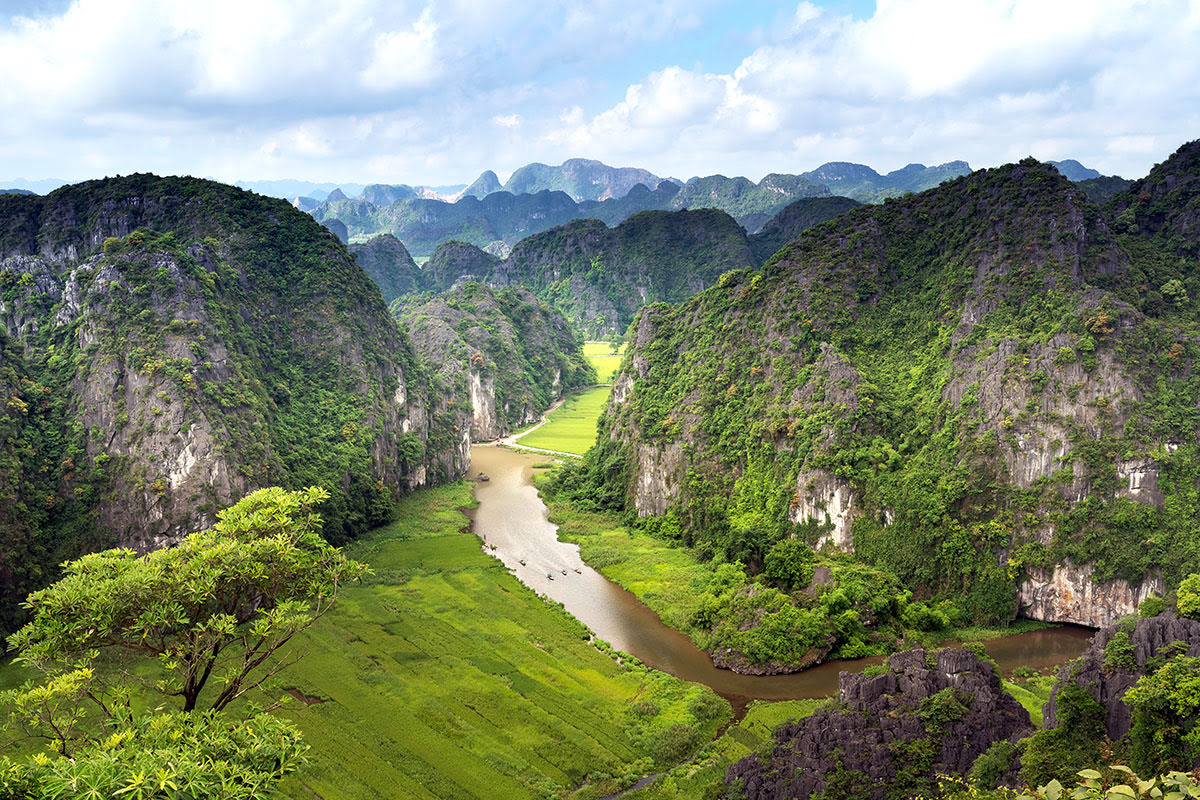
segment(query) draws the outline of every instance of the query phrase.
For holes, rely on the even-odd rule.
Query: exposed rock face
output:
[[[818,541],[818,546],[829,544],[844,552],[853,551],[852,522],[859,512],[854,506],[854,489],[849,481],[835,476],[825,470],[811,469],[801,471],[797,477],[796,492],[790,514],[791,521],[799,523],[813,521],[819,524],[829,524],[832,528]]]
[[[516,194],[532,194],[546,190],[566,192],[576,202],[587,200],[600,201],[625,196],[635,185],[642,184],[653,190],[662,180],[646,170],[635,168],[615,168],[594,160],[576,158],[567,160],[560,166],[550,166],[538,163],[529,164],[516,170],[504,185],[504,190]]]
[[[942,650],[935,654],[916,649],[888,657],[889,671],[873,677],[843,672],[839,679],[838,701],[844,709],[828,708],[776,731],[776,745],[766,757],[751,756],[734,763],[727,772],[726,784],[739,784],[747,800],[780,800],[806,797],[825,789],[827,780],[834,771],[856,783],[855,796],[878,800],[903,787],[911,791],[918,786],[897,787],[898,776],[910,781],[939,774],[968,772],[975,759],[999,739],[1015,741],[1031,729],[1030,717],[1020,704],[1003,690],[991,665],[965,650]],[[954,709],[938,724],[928,711],[924,720],[921,711],[930,707],[936,694]]]
[[[1139,584],[1133,585],[1121,578],[1095,582],[1092,578],[1094,568],[1090,565],[1078,566],[1069,561],[1056,565],[1052,570],[1031,567],[1018,588],[1018,602],[1023,616],[1050,622],[1066,622],[1100,628],[1113,624],[1122,616],[1135,612],[1142,601],[1152,595],[1162,596],[1165,592],[1161,575],[1149,576]]]
[[[472,441],[489,441],[509,434],[513,429],[538,420],[542,412],[566,390],[595,382],[595,375],[565,320],[523,288],[495,292],[480,283],[467,282],[424,302],[405,305],[403,299],[392,307],[409,333],[421,359],[436,376],[440,395],[454,400],[448,410],[454,415],[456,428]]]
[[[494,271],[500,262],[499,258],[470,244],[458,241],[450,241],[440,245],[424,266],[423,270],[428,288],[434,291],[445,291],[463,282],[470,281],[485,283]]]
[[[1178,617],[1168,610],[1155,617],[1139,619],[1130,637],[1137,668],[1133,670],[1108,670],[1105,666],[1105,647],[1119,629],[1114,626],[1105,627],[1097,632],[1088,650],[1078,659],[1061,668],[1049,701],[1044,707],[1044,727],[1057,726],[1057,698],[1062,685],[1069,681],[1084,687],[1105,710],[1107,734],[1115,742],[1128,734],[1132,724],[1132,708],[1123,702],[1124,695],[1144,673],[1146,662],[1157,655],[1165,648],[1177,642],[1183,642],[1182,654],[1191,657],[1200,657],[1200,621]]]
[[[207,181],[138,175],[62,188],[45,197],[0,199],[0,322],[22,380],[12,390],[25,411],[0,437],[0,453],[17,454],[0,468],[6,508],[41,509],[24,513],[45,540],[59,543],[53,564],[88,547],[115,543],[147,551],[213,523],[215,512],[258,486],[324,484],[335,495],[324,509],[327,536],[338,541],[388,517],[391,498],[437,478],[455,477],[465,472],[467,454],[456,442],[440,445],[439,420],[431,418],[429,398],[410,345],[387,313],[375,288],[337,240],[287,203]],[[30,446],[57,455],[54,469],[37,477],[21,467]],[[74,531],[95,529],[86,540]]]

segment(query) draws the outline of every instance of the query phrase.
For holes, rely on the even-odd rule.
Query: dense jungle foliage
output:
[[[926,193],[856,210],[810,230],[757,271],[728,272],[713,288],[678,306],[652,305],[642,312],[596,446],[582,465],[562,479],[571,496],[617,511],[662,502],[669,507],[659,529],[706,554],[759,573],[773,545],[791,535],[816,548],[832,526],[825,514],[807,517],[798,513],[814,483],[833,482],[849,495],[855,557],[894,576],[920,600],[945,602],[980,624],[1013,619],[1017,583],[1028,570],[1064,562],[1095,563],[1094,579],[1138,580],[1160,566],[1169,582],[1200,567],[1200,542],[1192,529],[1200,507],[1200,450],[1195,446],[1200,400],[1196,222],[1200,217],[1200,143],[1192,143],[1102,210],[1052,169],[1031,160],[962,177]],[[656,480],[669,487],[667,497],[639,493]]]
[[[489,386],[495,419],[489,429],[476,434],[491,439],[537,419],[563,391],[596,383],[596,371],[582,354],[582,342],[563,317],[521,286],[495,291],[480,283],[468,282],[439,295],[414,295],[394,302],[391,309],[412,340],[420,358],[427,364],[433,381],[433,392],[444,402],[453,405],[469,426],[474,395],[482,395]]]
[[[334,237],[284,202],[204,180],[134,175],[65,187],[44,197],[0,196],[0,342],[1,346],[0,469],[5,629],[18,620],[14,602],[27,590],[50,580],[62,559],[153,529],[194,525],[236,495],[265,484],[326,486],[332,496],[322,509],[328,538],[337,543],[390,518],[394,496],[419,469],[446,476],[451,468],[441,457],[455,439],[450,424],[401,434],[394,394],[405,384],[408,398],[422,403],[426,388],[410,344],[388,315],[377,289]],[[228,465],[190,483],[180,466],[207,446],[211,457]],[[400,463],[381,466],[375,453],[402,452]]]

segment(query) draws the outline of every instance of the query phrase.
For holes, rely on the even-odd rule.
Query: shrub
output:
[[[1165,601],[1162,597],[1156,596],[1149,596],[1139,605],[1139,616],[1143,618],[1147,618],[1156,616],[1164,611],[1166,607]]]
[[[1178,588],[1176,606],[1178,615],[1194,619],[1200,619],[1200,573],[1192,573],[1183,579]]]
[[[1120,670],[1129,671],[1135,670],[1137,666],[1134,650],[1129,634],[1121,629],[1110,639],[1105,646],[1104,664],[1106,671],[1112,672]]]

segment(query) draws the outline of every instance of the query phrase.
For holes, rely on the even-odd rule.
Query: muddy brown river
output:
[[[581,561],[578,545],[557,540],[557,527],[548,521],[546,508],[531,483],[532,465],[547,456],[523,454],[492,445],[473,446],[471,474],[485,473],[491,480],[476,483],[475,531],[484,539],[485,546],[528,586],[560,604],[614,648],[629,653],[648,665],[686,680],[704,683],[740,707],[749,699],[776,700],[823,697],[835,694],[840,671],[859,671],[883,659],[877,657],[829,663],[788,675],[764,677],[742,675],[713,667],[711,659],[686,636],[670,628],[631,593],[607,579]],[[986,649],[1006,674],[1020,665],[1044,670],[1059,665],[1083,653],[1093,632],[1084,628],[1065,626],[987,641]]]

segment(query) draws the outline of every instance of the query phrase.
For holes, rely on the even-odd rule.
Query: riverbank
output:
[[[582,559],[610,580],[631,592],[673,629],[686,633],[701,650],[723,652],[745,628],[733,632],[711,622],[715,594],[734,582],[747,580],[741,570],[729,565],[718,568],[711,562],[699,560],[687,547],[626,527],[619,514],[586,510],[564,500],[548,500],[549,520],[559,526],[558,537],[579,546]],[[989,653],[1008,664],[1024,665],[1034,670],[1051,669],[1082,651],[1091,632],[1085,629],[1059,626],[1031,620],[1018,620],[1004,627],[950,627],[926,632],[901,626],[897,617],[891,626],[870,634],[875,641],[863,643],[877,656],[901,646],[902,637],[906,645],[932,648],[967,642],[988,642]],[[862,591],[865,582],[876,581],[870,588],[876,593],[896,590],[867,567],[840,555],[829,562],[836,576],[839,570]],[[552,473],[539,473],[533,481],[542,488],[552,479]],[[748,582],[737,595],[753,594],[758,590]],[[854,655],[844,651],[830,656]],[[847,661],[830,660],[830,666]]]

